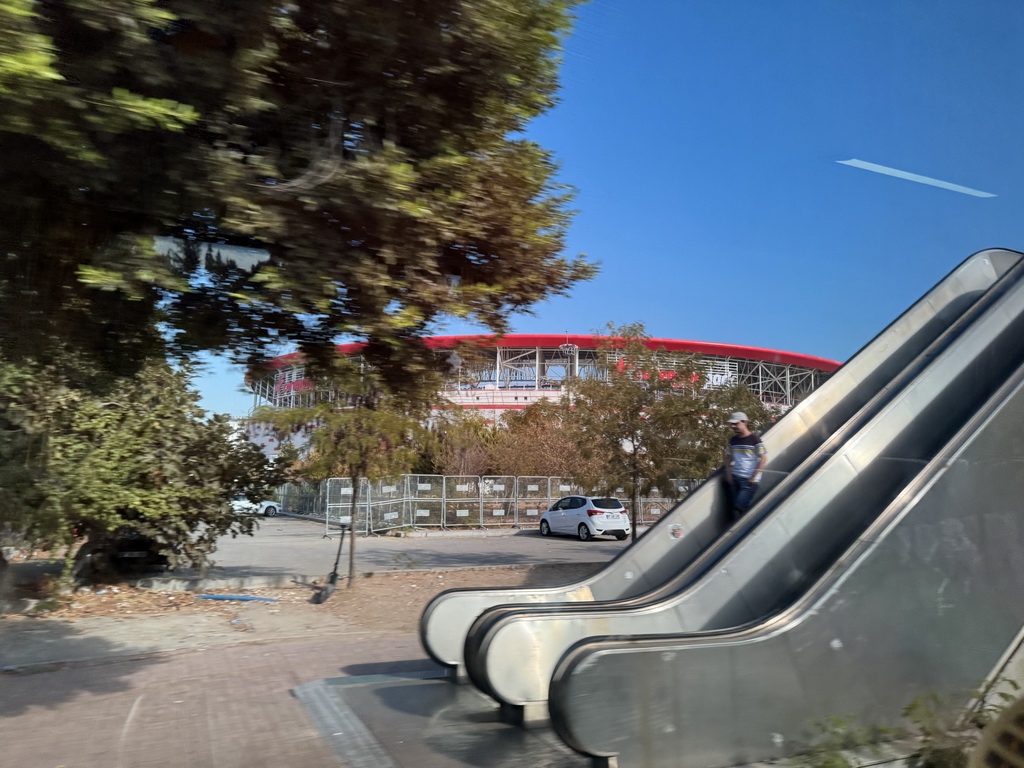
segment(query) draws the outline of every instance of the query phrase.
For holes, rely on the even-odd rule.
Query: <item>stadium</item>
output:
[[[450,372],[442,393],[450,404],[479,411],[487,420],[496,420],[507,410],[522,409],[543,399],[560,399],[564,383],[571,377],[604,377],[599,361],[602,338],[591,335],[546,334],[493,336],[487,335],[434,336],[424,340],[427,346],[446,359]],[[744,384],[768,406],[784,410],[818,387],[841,364],[823,358],[757,347],[660,338],[649,339],[648,346],[667,356],[700,353],[706,372],[705,388],[717,388]],[[272,359],[266,375],[246,380],[254,398],[253,406],[266,405],[283,408],[305,405],[312,395],[310,382],[305,378],[301,355],[294,353]],[[272,428],[252,423],[247,428],[250,439],[270,454],[278,448]],[[338,345],[339,354],[358,355],[360,344]],[[302,443],[302,435],[293,435],[291,440]]]

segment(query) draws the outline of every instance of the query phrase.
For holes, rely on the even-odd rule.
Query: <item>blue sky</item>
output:
[[[1018,49],[1024,38],[1024,3],[1011,0],[595,0],[579,9],[575,31],[565,44],[560,106],[533,123],[529,136],[555,152],[561,164],[561,180],[579,190],[567,254],[583,253],[602,265],[598,278],[511,321],[519,333],[588,333],[607,324],[641,321],[654,336],[770,347],[845,361],[969,254],[990,246],[1024,250],[1024,107],[1024,67]],[[242,370],[217,363],[198,381],[207,408],[244,416],[252,398],[239,392]],[[995,194],[981,198],[839,164],[853,158]],[[438,329],[442,333],[474,333],[480,329],[455,321]]]

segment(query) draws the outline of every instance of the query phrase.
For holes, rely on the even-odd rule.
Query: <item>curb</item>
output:
[[[226,579],[176,578],[150,578],[129,582],[131,587],[160,591],[194,592],[221,589],[229,589],[240,590],[265,587],[300,586],[312,587],[315,581],[319,586],[326,578],[326,574],[310,575],[288,574],[279,574],[268,576],[238,577]],[[527,570],[557,565],[589,566],[594,570],[605,563],[601,561],[592,563],[544,563],[477,565],[407,569],[385,569],[374,571],[361,571],[356,574],[357,579],[392,574],[410,574],[501,569],[514,569]],[[347,574],[340,574],[342,579],[347,579]]]
[[[420,529],[408,531],[382,531],[378,533],[363,533],[357,534],[364,538],[376,537],[381,538],[393,537],[398,538],[445,537],[482,537],[538,534],[537,528],[533,527],[525,528],[512,528],[452,529],[448,528]],[[283,511],[271,518],[261,518],[261,520],[272,520],[276,518],[288,518],[294,520],[300,520],[321,525],[328,525],[327,521],[321,516],[301,515]],[[330,523],[336,527],[330,529],[332,533],[336,533],[341,526],[336,523]]]
[[[19,598],[12,600],[0,600],[0,616],[9,615],[14,615],[32,612],[40,601],[39,599],[29,598]]]
[[[266,587],[299,586],[312,586],[314,581],[322,581],[326,576],[322,574],[314,576],[302,574],[285,573],[272,575],[226,578],[189,578],[185,577],[147,578],[127,582],[133,587],[157,591],[176,591],[191,592],[224,589],[244,589]]]
[[[512,529],[456,530],[446,529],[440,530],[399,531],[391,535],[397,538],[455,537],[465,537],[469,538],[506,536],[515,535],[540,535],[536,529]]]
[[[227,579],[175,578],[148,578],[125,583],[132,587],[162,592],[203,592],[221,589],[242,590],[257,588],[291,586],[313,586],[314,582],[321,583],[326,579],[325,575],[278,574],[271,576],[238,577]],[[530,570],[555,565],[569,565],[588,566],[595,570],[606,563],[602,561],[590,563],[510,564],[479,565],[409,569],[391,569],[375,571],[360,571],[356,578],[367,578],[380,575],[399,574],[423,574],[445,572],[502,569]],[[0,601],[0,618],[33,612],[39,600],[25,598],[11,601]],[[341,578],[347,579],[347,573]]]
[[[386,538],[465,537],[469,538],[526,535],[540,536],[538,527],[529,527],[505,528],[451,529],[447,528],[421,529],[406,531],[384,531],[379,533],[357,534],[362,538]],[[305,521],[319,525],[327,525],[325,519],[321,517],[302,515],[286,512],[281,512],[276,517],[286,517],[290,519]],[[637,525],[638,536],[643,533],[656,523]],[[331,534],[336,534],[339,529],[336,524],[335,528],[330,529]]]

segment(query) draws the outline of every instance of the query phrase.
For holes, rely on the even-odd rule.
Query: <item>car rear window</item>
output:
[[[594,498],[592,501],[594,507],[598,509],[618,509],[622,508],[622,505],[618,499],[614,498]]]

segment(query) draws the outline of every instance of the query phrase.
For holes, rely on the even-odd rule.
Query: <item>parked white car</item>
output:
[[[545,536],[555,533],[575,535],[585,542],[596,536],[608,534],[622,540],[631,534],[631,527],[628,514],[618,499],[609,497],[567,496],[557,501],[540,517],[540,533]]]
[[[280,513],[281,509],[281,505],[277,502],[268,500],[254,503],[243,497],[238,497],[231,502],[231,508],[233,513],[240,514],[261,514],[267,517],[273,517]]]

